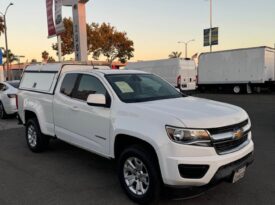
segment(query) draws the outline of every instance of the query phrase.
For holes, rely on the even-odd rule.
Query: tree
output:
[[[93,54],[93,59],[98,59],[101,55],[105,56],[107,61],[111,64],[117,58],[120,62],[124,63],[131,59],[134,55],[133,56],[134,49],[133,45],[134,45],[133,41],[128,38],[126,32],[121,32],[117,31],[115,27],[114,27],[109,24],[103,23],[100,25],[94,23],[90,25],[90,29],[88,31],[88,38],[91,42],[87,41],[89,46],[88,48],[89,52]]]
[[[93,59],[98,59],[101,55],[105,56],[110,64],[116,59],[124,63],[129,60],[134,56],[133,54],[134,50],[133,45],[134,45],[133,41],[128,38],[126,33],[117,31],[115,27],[111,26],[110,24],[102,23],[101,25],[94,23],[90,25],[87,24],[87,36],[88,52],[93,55]],[[65,32],[61,34],[62,46],[62,52],[63,56],[74,53],[73,36],[73,23],[71,19],[64,18]],[[58,51],[58,45],[53,43],[52,49]]]
[[[169,58],[180,58],[182,54],[182,52],[172,52],[169,56]]]
[[[48,59],[48,63],[52,63],[56,62],[56,61],[51,55]]]
[[[49,53],[47,51],[43,51],[42,54],[42,58],[44,62],[47,62],[49,58]]]
[[[11,51],[12,50],[8,50],[8,55],[9,63],[11,64],[16,61],[19,61],[18,57],[15,56]],[[7,61],[7,55],[6,50],[5,49],[3,52],[3,58],[5,58],[6,60],[5,61],[5,65]]]
[[[11,64],[15,61],[19,62],[19,58],[12,53],[11,50],[8,50],[8,54],[9,64],[7,64],[7,54],[6,49],[5,51],[2,47],[3,51],[3,58],[5,58],[5,60],[4,65],[6,66],[6,70],[4,69],[7,73],[7,80],[11,80],[13,77],[12,78],[12,73],[10,69],[9,68]]]
[[[4,34],[5,29],[4,20],[2,16],[0,16],[0,37],[3,32]]]
[[[65,30],[61,35],[61,39],[62,43],[61,46],[62,54],[63,56],[71,54],[74,52],[74,48],[73,33],[73,23],[71,18],[64,18],[63,21],[65,29]],[[52,45],[53,50],[57,51],[57,56],[58,54],[58,45],[57,43]]]
[[[36,64],[38,61],[36,59],[32,59],[31,62],[31,64]]]

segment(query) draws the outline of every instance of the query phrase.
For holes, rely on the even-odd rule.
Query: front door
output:
[[[104,155],[109,155],[109,138],[111,121],[110,118],[110,108],[91,106],[86,103],[89,94],[103,94],[107,96],[108,93],[104,86],[98,78],[94,76],[86,74],[79,74],[77,77],[74,88],[67,92],[66,90],[66,75],[58,93],[56,93],[56,97],[54,105],[54,109],[55,121],[57,137],[91,151]],[[71,86],[72,81],[67,84]],[[67,74],[68,76],[73,74]]]

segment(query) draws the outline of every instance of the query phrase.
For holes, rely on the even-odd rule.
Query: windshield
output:
[[[151,74],[111,74],[109,75],[105,75],[106,78],[111,85],[118,96],[122,101],[128,103],[141,102],[157,100],[183,97],[183,95],[167,82],[156,76]]]

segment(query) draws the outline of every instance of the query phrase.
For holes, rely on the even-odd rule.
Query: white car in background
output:
[[[0,119],[4,119],[9,115],[15,114],[17,112],[16,101],[16,96],[18,89],[20,81],[8,81],[4,82],[1,82],[0,85]]]

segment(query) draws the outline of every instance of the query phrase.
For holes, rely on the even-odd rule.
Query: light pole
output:
[[[212,6],[212,0],[208,0],[210,1],[210,30],[209,39],[210,43],[209,41],[210,45],[210,52],[212,52],[212,25],[213,27],[212,20],[212,11],[213,13]]]
[[[7,12],[10,6],[14,5],[15,4],[11,3],[6,7],[6,9],[4,13],[0,12],[1,15],[3,16],[4,20],[5,38],[6,54],[6,58],[7,68],[8,78],[9,76],[9,53],[8,44],[7,31],[7,27],[6,18]]]
[[[183,41],[181,41],[177,42],[180,44],[184,43],[182,44],[185,44],[185,59],[189,58],[188,57],[188,45],[190,42],[194,42],[196,40],[194,39],[188,41],[187,42]]]

